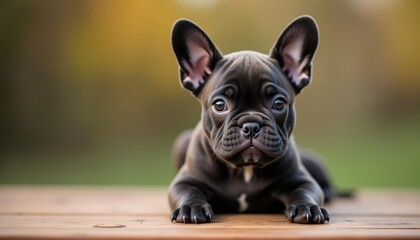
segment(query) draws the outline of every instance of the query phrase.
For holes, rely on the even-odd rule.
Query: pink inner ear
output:
[[[283,70],[284,72],[288,72],[288,76],[291,80],[296,86],[300,86],[303,79],[309,78],[308,73],[306,69],[304,69],[307,64],[308,60],[307,58],[303,59],[299,65],[301,58],[301,52],[303,44],[303,38],[300,37],[286,45],[283,50],[282,53],[284,63]]]
[[[185,85],[186,81],[191,83],[194,89],[198,89],[200,85],[204,83],[204,78],[205,74],[211,75],[211,71],[208,67],[210,56],[208,52],[203,48],[194,42],[190,41],[187,45],[188,45],[189,55],[190,55],[191,65],[190,65],[183,59],[182,63],[187,72],[187,77],[183,81]]]

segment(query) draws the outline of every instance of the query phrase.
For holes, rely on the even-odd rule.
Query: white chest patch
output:
[[[247,166],[245,167],[244,168],[244,173],[243,171],[244,180],[247,184],[248,183],[251,181],[253,174],[253,167],[251,166]]]
[[[247,210],[248,206],[248,202],[246,201],[246,197],[247,197],[245,193],[244,193],[240,195],[237,200],[238,200],[239,204],[239,212],[243,212]]]

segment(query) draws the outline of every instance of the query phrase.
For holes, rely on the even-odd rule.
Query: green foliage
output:
[[[144,143],[106,146],[79,154],[53,154],[49,153],[29,154],[16,153],[3,156],[0,168],[0,183],[7,184],[89,184],[100,185],[168,185],[175,175],[175,171],[170,158],[171,138],[156,139],[152,142]],[[420,167],[420,150],[418,146],[420,129],[417,125],[408,124],[403,127],[384,132],[367,131],[363,133],[350,132],[332,135],[304,136],[297,136],[297,140],[300,145],[315,150],[325,157],[327,166],[331,173],[333,180],[340,189],[353,189],[363,187],[420,188],[420,176],[417,171]]]

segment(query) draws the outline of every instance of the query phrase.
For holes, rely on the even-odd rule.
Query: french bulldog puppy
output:
[[[201,28],[187,20],[178,20],[173,27],[172,36],[172,46],[180,68],[180,78],[182,86],[193,94],[202,103],[201,119],[194,130],[183,133],[174,144],[173,156],[178,172],[169,189],[169,202],[173,212],[170,219],[180,223],[201,223],[210,222],[214,213],[264,213],[285,212],[287,220],[294,223],[323,223],[330,220],[330,216],[322,206],[324,202],[324,193],[328,199],[332,196],[332,190],[327,173],[314,155],[298,150],[292,134],[296,117],[294,105],[295,98],[311,80],[311,63],[318,44],[318,30],[315,22],[310,16],[302,16],[289,24],[280,36],[268,55],[250,51],[239,51],[224,56]]]

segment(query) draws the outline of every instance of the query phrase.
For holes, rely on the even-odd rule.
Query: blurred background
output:
[[[314,60],[313,83],[298,96],[296,138],[300,145],[315,150],[325,157],[333,178],[339,188],[377,188],[381,187],[420,188],[420,14],[420,1],[387,0],[321,1],[232,0],[228,1],[217,0],[71,1],[30,1],[13,0],[0,2],[0,184],[88,184],[111,185],[168,185],[175,173],[170,157],[171,144],[176,136],[184,130],[195,126],[200,116],[200,105],[189,93],[179,86],[178,67],[170,45],[171,25],[179,18],[188,18],[200,25],[224,53],[242,50],[253,50],[267,53],[285,26],[298,15],[311,15],[317,20],[320,31],[320,44]]]

